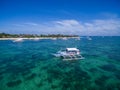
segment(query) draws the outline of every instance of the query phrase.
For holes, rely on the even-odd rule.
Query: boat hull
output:
[[[80,55],[66,55],[56,54],[52,54],[56,57],[58,57],[64,60],[77,60],[86,59]]]

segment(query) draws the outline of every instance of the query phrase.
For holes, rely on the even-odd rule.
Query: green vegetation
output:
[[[4,33],[0,33],[0,38],[30,38],[41,37],[45,38],[43,37],[51,37],[55,38],[64,37],[79,37],[76,35],[69,35],[55,34],[49,34],[45,35],[41,34],[42,35],[34,34],[10,34]]]

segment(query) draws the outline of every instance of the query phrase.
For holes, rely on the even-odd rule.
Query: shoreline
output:
[[[0,40],[14,40],[19,39],[28,40],[41,39],[66,39],[75,38],[75,39],[80,37],[36,37],[34,38],[0,38]]]

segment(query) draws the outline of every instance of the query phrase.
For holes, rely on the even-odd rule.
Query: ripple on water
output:
[[[41,90],[58,90],[56,89],[63,90],[114,90],[120,90],[120,73],[119,68],[120,54],[119,56],[120,48],[119,50],[120,42],[113,38],[109,38],[111,39],[105,37],[104,39],[102,38],[98,38],[94,39],[90,42],[83,38],[83,40],[79,41],[81,42],[72,40],[71,39],[64,42],[63,40],[58,40],[54,41],[50,40],[43,40],[36,42],[31,41],[31,40],[23,42],[24,43],[9,43],[8,41],[0,42],[0,45],[4,44],[2,48],[0,48],[0,53],[4,53],[0,55],[0,85],[0,90],[17,89],[21,90],[22,88],[27,89],[27,90],[31,88],[35,89],[38,88]],[[66,44],[70,46],[70,47],[76,45],[83,52],[83,56],[86,58],[85,61],[81,62],[80,60],[76,61],[63,61],[59,59],[57,59],[50,55],[51,53],[56,52],[62,47],[66,47]],[[95,63],[90,63],[93,59]],[[112,46],[114,50],[112,50],[111,52]],[[106,55],[108,55],[108,58],[106,58]],[[110,47],[110,42],[112,44]],[[109,43],[106,43],[106,41],[109,42]],[[98,74],[95,76],[93,75]],[[95,81],[93,80],[96,79]]]

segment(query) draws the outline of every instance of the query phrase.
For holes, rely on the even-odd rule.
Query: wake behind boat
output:
[[[59,51],[55,54],[52,54],[56,57],[60,57],[64,60],[74,60],[83,59],[85,58],[81,56],[83,55],[81,55],[79,49],[75,48],[66,48],[65,50],[61,50]]]

